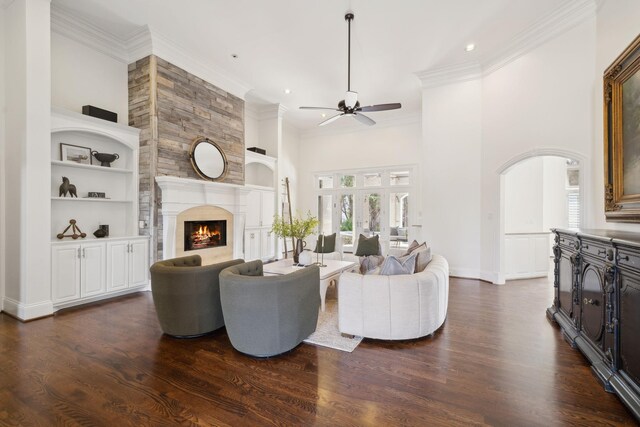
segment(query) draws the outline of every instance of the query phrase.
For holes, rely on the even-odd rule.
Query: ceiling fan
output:
[[[343,100],[339,101],[337,108],[327,107],[309,107],[301,106],[300,109],[321,110],[329,110],[338,111],[339,113],[319,123],[319,127],[325,125],[345,116],[351,116],[362,123],[370,126],[375,124],[376,122],[362,113],[365,112],[373,112],[397,109],[401,108],[401,103],[396,103],[380,104],[361,107],[358,98],[358,93],[350,89],[350,70],[351,22],[354,18],[354,14],[350,12],[345,15],[345,20],[348,21],[348,80],[347,91]]]

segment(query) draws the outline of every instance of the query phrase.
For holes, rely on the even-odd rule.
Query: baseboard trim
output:
[[[54,311],[52,301],[45,301],[33,304],[24,304],[11,298],[4,297],[3,302],[3,311],[9,315],[23,321],[35,320],[36,319],[53,315]]]

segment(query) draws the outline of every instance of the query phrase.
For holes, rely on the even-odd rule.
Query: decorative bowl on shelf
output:
[[[92,155],[99,161],[101,162],[101,166],[106,167],[110,167],[110,163],[114,161],[120,157],[117,153],[112,154],[104,153],[100,153],[96,151],[92,151]]]

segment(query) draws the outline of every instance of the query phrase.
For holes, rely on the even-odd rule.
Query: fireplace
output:
[[[199,220],[197,221],[184,221],[184,251],[203,249],[226,246],[227,242],[226,232],[227,224],[227,220]]]

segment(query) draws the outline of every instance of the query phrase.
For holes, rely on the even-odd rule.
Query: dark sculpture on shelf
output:
[[[110,167],[110,163],[114,161],[120,157],[117,153],[110,154],[106,153],[100,153],[96,151],[92,151],[92,155],[99,161],[101,162],[101,166],[104,167]]]
[[[63,176],[62,178],[63,182],[60,186],[59,189],[59,197],[63,197],[62,196],[66,197],[67,193],[69,193],[71,198],[72,197],[76,197],[77,199],[76,186],[72,184],[71,185],[68,178]]]
[[[85,238],[86,237],[86,233],[82,232],[76,224],[76,220],[74,219],[69,220],[69,224],[62,233],[57,234],[56,238],[61,239],[65,237],[70,237],[74,239],[74,240],[80,238]],[[69,235],[64,234],[72,227],[73,234],[67,234]]]

